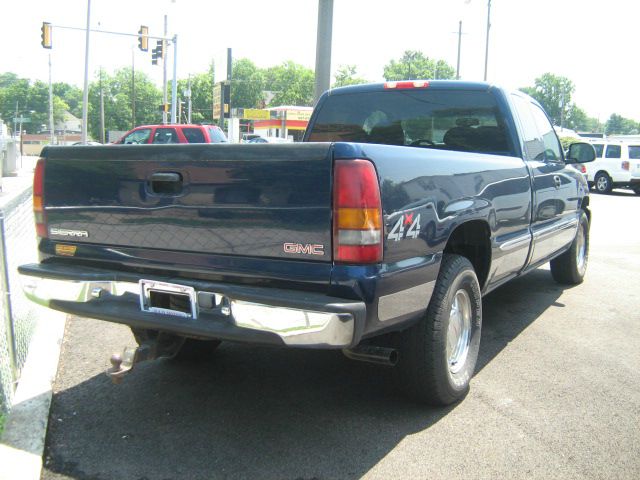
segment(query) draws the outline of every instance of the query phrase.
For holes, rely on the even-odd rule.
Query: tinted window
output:
[[[151,129],[140,129],[132,132],[123,138],[122,144],[142,144],[147,143],[151,133]]]
[[[177,134],[174,128],[157,128],[154,135],[153,141],[152,143],[156,144],[160,144],[179,143]]]
[[[530,106],[532,106],[531,102],[518,95],[512,95],[513,105],[517,116],[520,121],[524,147],[524,152],[525,158],[532,160],[544,160],[544,143],[538,131],[535,120],[533,117]]]
[[[640,159],[640,146],[629,146],[629,158],[632,159]]]
[[[593,146],[596,152],[596,156],[597,158],[601,158],[603,154],[604,148],[604,144],[593,144]]]
[[[354,93],[330,96],[323,104],[307,141],[315,142],[339,141],[401,145],[464,151],[473,151],[509,155],[513,154],[507,138],[506,129],[493,96],[487,92],[464,91],[442,91],[426,89],[403,90]]]
[[[198,128],[183,128],[183,133],[188,143],[206,143],[203,131]]]
[[[621,145],[608,145],[606,149],[605,159],[606,158],[621,158]]]

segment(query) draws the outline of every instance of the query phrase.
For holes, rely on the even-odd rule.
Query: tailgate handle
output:
[[[181,193],[182,189],[182,174],[171,172],[159,172],[151,175],[150,182],[151,191],[156,194],[167,195],[173,195]]]

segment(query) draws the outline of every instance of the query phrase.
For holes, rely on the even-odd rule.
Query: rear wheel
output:
[[[550,263],[551,273],[555,281],[559,283],[576,285],[582,283],[586,270],[588,262],[589,244],[589,219],[584,211],[580,215],[578,230],[569,250],[554,259]]]
[[[178,352],[173,358],[180,360],[193,361],[204,360],[211,356],[222,341],[217,340],[202,340],[190,338],[183,338],[177,335],[164,335],[162,341],[182,341],[184,342]],[[137,343],[140,344],[148,340],[153,340],[157,339],[160,332],[156,330],[135,328],[131,327],[131,331]]]
[[[468,392],[470,380],[474,372],[478,356],[480,340],[482,312],[480,287],[474,270],[470,262],[463,256],[444,254],[435,288],[425,316],[414,326],[402,333],[400,358],[398,367],[404,387],[415,400],[435,405],[448,405],[465,397]]]
[[[598,193],[606,194],[611,192],[612,188],[612,181],[609,175],[605,172],[599,172],[596,176],[594,180],[595,188]]]

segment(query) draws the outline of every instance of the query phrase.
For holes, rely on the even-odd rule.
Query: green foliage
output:
[[[105,130],[127,130],[139,125],[161,123],[162,115],[159,108],[162,102],[162,94],[160,89],[154,85],[143,72],[135,72],[135,122],[132,113],[132,70],[127,67],[116,71],[113,75],[103,72],[101,83],[100,76],[89,85],[89,133],[94,138],[100,140],[100,82],[102,86],[104,101]]]
[[[610,135],[614,134],[629,135],[638,134],[640,131],[640,124],[630,119],[625,118],[620,115],[613,113],[607,121],[605,125],[605,134]]]
[[[213,114],[212,107],[213,85],[213,72],[211,66],[207,72],[194,75],[191,76],[192,123],[211,123]],[[182,120],[186,121],[187,115],[186,109],[187,107],[187,100],[185,92],[188,90],[188,79],[178,80],[178,94],[184,102]],[[169,103],[171,96],[169,90]]]
[[[546,73],[535,79],[535,87],[524,87],[520,90],[536,99],[543,107],[555,125],[561,125],[561,118],[564,114],[565,121],[564,126],[570,128],[570,113],[573,106],[571,98],[575,90],[574,84],[568,78],[555,75],[551,73]]]
[[[357,76],[357,67],[354,65],[341,65],[338,69],[335,75],[335,81],[331,88],[336,88],[345,86],[362,84],[364,83],[368,83],[368,81],[362,78]]]
[[[562,145],[563,150],[568,150],[569,146],[574,143],[582,141],[584,141],[574,137],[560,137],[559,139]]]
[[[417,51],[407,50],[399,60],[392,59],[384,68],[384,78],[388,81],[393,81],[419,79],[451,79],[455,78],[455,69],[445,61],[432,59],[426,56],[421,52]]]
[[[265,71],[258,68],[248,59],[242,58],[235,61],[233,65],[233,78],[231,86],[231,103],[234,108],[264,108],[264,97],[263,92],[265,89]]]
[[[292,61],[287,61],[280,65],[269,68],[265,71],[265,89],[276,93],[269,105],[283,105],[312,106],[314,98],[314,84],[315,78],[313,70],[307,68]]]
[[[28,79],[23,79],[12,73],[2,73],[0,77],[0,117],[13,128],[12,120],[16,115],[16,102],[18,107],[18,116],[28,117],[31,121],[22,125],[23,130],[29,133],[37,133],[42,130],[49,130],[49,91],[47,83],[40,81],[32,83]],[[54,122],[60,121],[64,118],[64,113],[69,107],[64,96],[54,92],[53,100],[54,114]]]

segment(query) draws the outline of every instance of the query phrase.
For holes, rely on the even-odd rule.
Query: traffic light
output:
[[[43,22],[41,29],[41,44],[43,48],[50,49],[52,48],[52,27],[51,23],[47,22]]]
[[[138,46],[140,50],[145,52],[148,51],[148,26],[141,26],[138,32],[139,33],[138,40]]]
[[[162,59],[164,57],[163,46],[163,41],[161,40],[157,40],[157,44],[155,48],[152,51],[152,62],[153,66],[158,64],[158,59]]]

